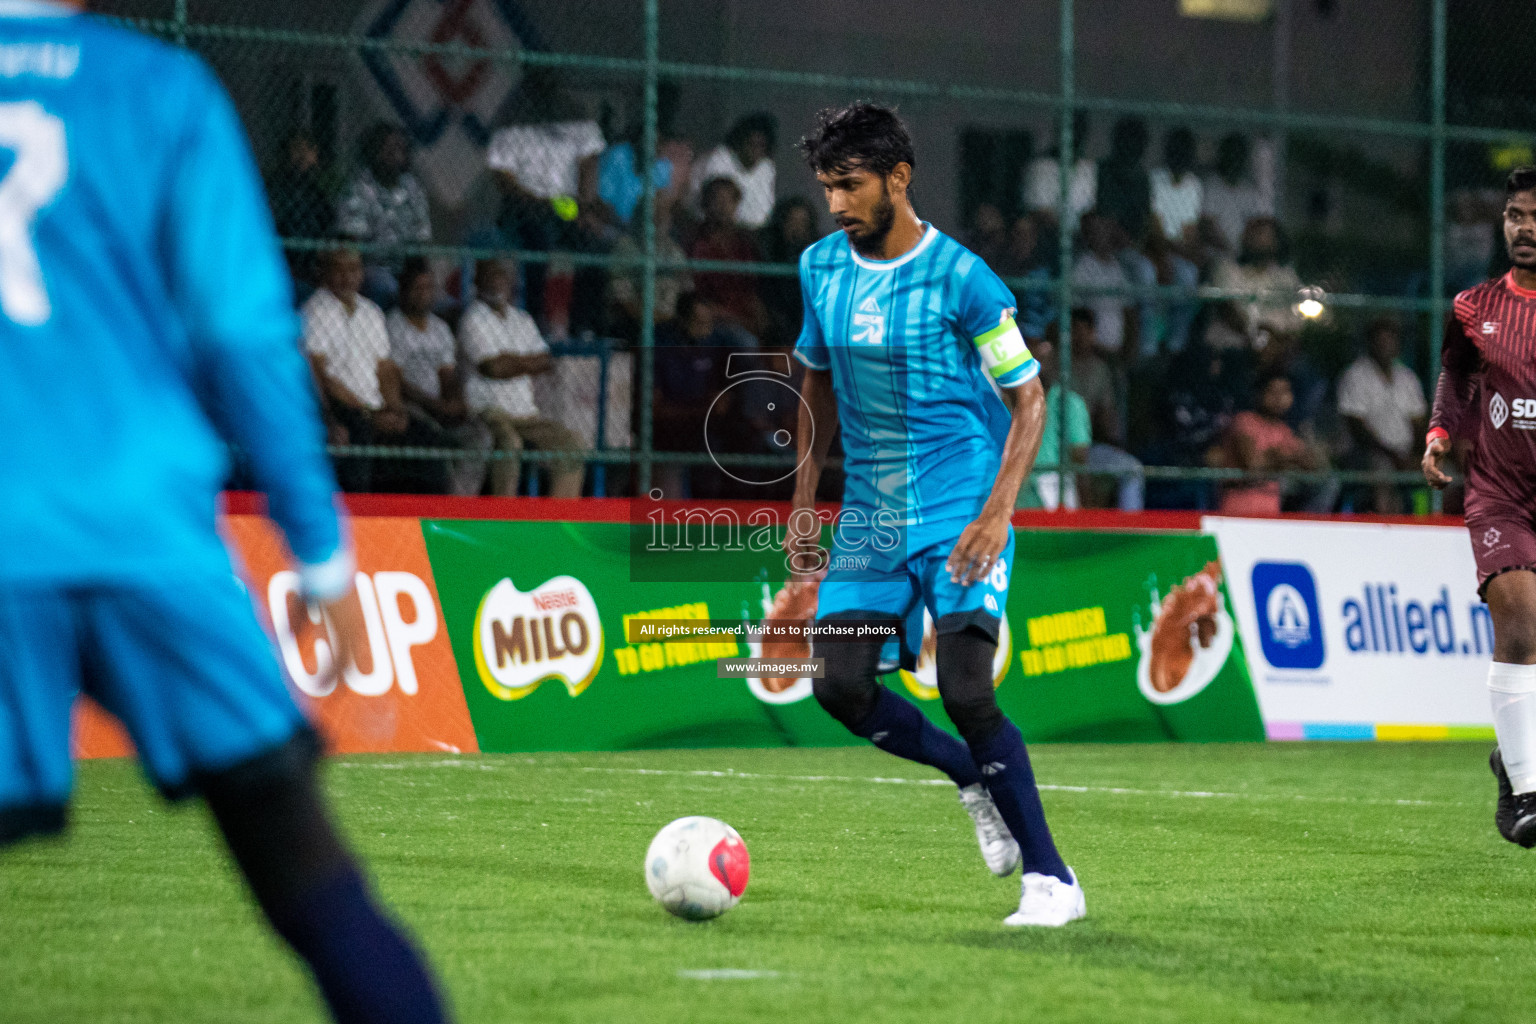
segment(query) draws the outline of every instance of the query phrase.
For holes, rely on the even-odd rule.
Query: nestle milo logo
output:
[[[478,675],[489,692],[500,700],[517,700],[529,695],[548,679],[560,680],[574,698],[594,680],[603,657],[603,634],[597,606],[588,589],[572,576],[557,576],[526,593],[519,591],[509,578],[500,581],[483,597],[474,622],[474,655]]]

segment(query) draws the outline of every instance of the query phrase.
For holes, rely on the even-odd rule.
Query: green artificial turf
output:
[[[1536,854],[1506,845],[1491,828],[1492,785],[1483,744],[1276,744],[1185,746],[1038,746],[1033,753],[1057,840],[1084,884],[1090,918],[1061,930],[1006,930],[1000,920],[1016,906],[1018,882],[988,875],[952,789],[928,771],[867,749],[662,751],[594,755],[348,757],[331,762],[328,785],[385,898],[429,951],[462,1021],[844,1022],[1141,1021],[1517,1021],[1536,1015]],[[125,762],[82,764],[72,838],[0,853],[0,1021],[316,1021],[323,1011],[304,975],[258,924],[200,810],[166,808]],[[740,906],[719,920],[699,925],[672,919],[648,898],[640,868],[648,840],[670,818],[699,813],[722,817],[740,830],[753,855],[752,881]],[[686,971],[753,971],[738,977],[687,976]]]

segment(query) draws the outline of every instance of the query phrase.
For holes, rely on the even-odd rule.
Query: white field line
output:
[[[780,977],[780,972],[775,970],[741,969],[726,968],[728,969],[709,969],[677,970],[677,978],[689,980],[745,980],[772,979]]]
[[[1226,799],[1252,801],[1328,803],[1389,806],[1463,806],[1459,803],[1410,799],[1382,799],[1316,796],[1305,794],[1276,794],[1052,784],[1041,783],[1037,789],[1049,792],[1185,799]],[[792,775],[721,770],[688,770],[581,766],[576,769],[584,773],[755,780],[778,782],[899,785],[926,787],[953,787],[949,779],[918,779],[899,777],[874,777],[822,775]],[[427,767],[440,768],[454,767],[490,771],[499,770],[503,765],[467,757],[459,759],[415,762],[362,762],[335,760],[330,764],[347,768],[357,767],[393,770]],[[525,765],[568,772],[570,765],[543,765],[528,758]]]

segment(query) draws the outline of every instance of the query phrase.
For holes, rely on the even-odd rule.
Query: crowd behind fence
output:
[[[1232,5],[1269,20],[1207,29],[1272,46],[1268,104],[1242,107],[1205,94],[1162,99],[1082,93],[1080,61],[1136,28],[1106,17],[1111,0],[1027,4],[1054,35],[1055,81],[1015,88],[959,65],[944,83],[920,81],[889,60],[835,76],[810,59],[753,62],[769,41],[736,38],[724,52],[740,61],[681,61],[698,3],[517,4],[514,0],[365,0],[314,8],[117,0],[100,9],[202,52],[231,86],[266,174],[275,221],[286,245],[339,476],[348,490],[787,498],[793,481],[799,253],[834,226],[793,149],[813,110],[863,97],[897,103],[918,137],[917,209],[980,256],[1015,290],[1019,321],[1054,396],[1037,470],[1020,495],[1021,505],[1398,512],[1430,509],[1416,469],[1448,296],[1502,269],[1500,175],[1531,156],[1518,104],[1483,115],[1463,74],[1456,108],[1486,124],[1448,127],[1446,0],[1392,5],[1398,38],[1421,41],[1406,101],[1392,80],[1304,100],[1290,44],[1344,5],[1286,0]],[[1126,38],[1121,49],[1165,45],[1158,39]],[[664,25],[684,38],[663,49]]]

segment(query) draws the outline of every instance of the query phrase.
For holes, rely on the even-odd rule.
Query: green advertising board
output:
[[[814,608],[814,592],[785,593],[783,559],[774,551],[711,551],[709,578],[669,583],[633,570],[634,527],[627,524],[424,520],[422,526],[467,704],[482,751],[630,749],[664,747],[840,745],[858,742],[818,707],[808,679],[718,679],[716,658],[758,654],[743,640],[729,637],[681,642],[630,642],[627,620],[760,620],[794,606]],[[996,663],[999,703],[1031,740],[1260,740],[1264,733],[1211,539],[1203,536],[1019,531],[1004,639]],[[947,727],[929,658],[884,680]]]

